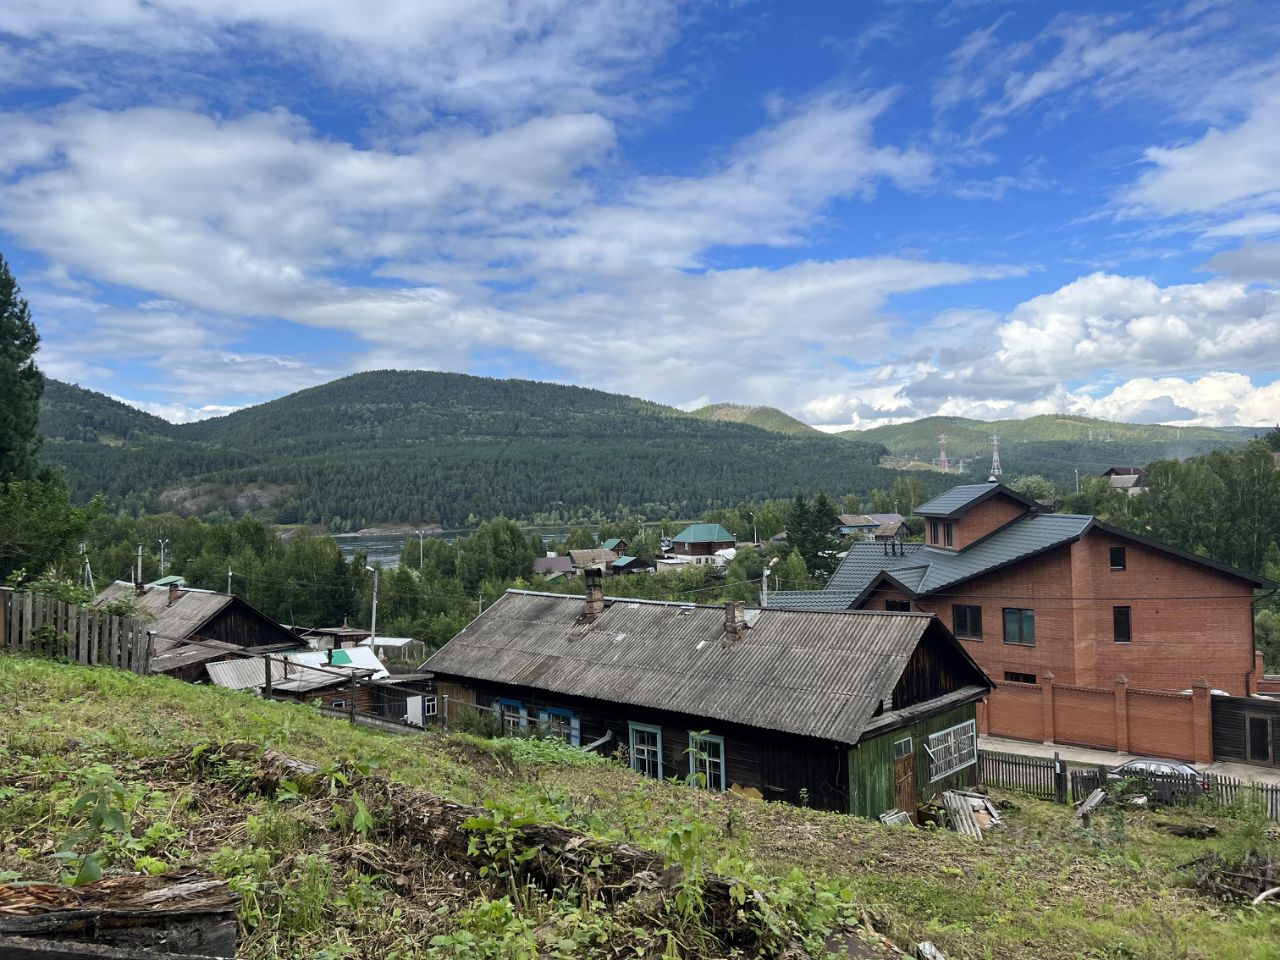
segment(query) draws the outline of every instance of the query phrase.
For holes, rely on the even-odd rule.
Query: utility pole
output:
[[[420,530],[415,531],[419,539],[419,569],[422,570],[424,563],[424,542],[425,530]]]
[[[233,573],[230,564],[227,569],[227,594],[232,594],[232,579]]]
[[[998,432],[994,432],[991,438],[992,444],[992,459],[991,476],[999,478],[1002,474],[1002,470],[999,453],[999,441]]]
[[[774,556],[765,567],[762,574],[761,603],[762,608],[768,606],[768,582],[769,574],[772,569],[777,563],[779,558]]]
[[[142,556],[143,548],[141,544],[137,545],[136,560],[135,583],[140,584],[142,583]]]
[[[160,549],[159,572],[159,577],[164,578],[166,567],[166,549],[169,542],[168,538],[162,538],[158,540]]]
[[[1075,478],[1075,493],[1079,494],[1080,490],[1079,485],[1079,467],[1074,468]]]
[[[939,446],[939,467],[942,472],[948,472],[949,468],[949,463],[945,445],[947,438],[946,434],[942,433],[937,438]]]
[[[483,594],[482,589],[478,594],[478,615],[481,615],[483,612]]]
[[[378,596],[379,576],[379,569],[366,565],[366,569],[374,574],[373,583],[371,621],[371,638],[376,636],[376,627]]]

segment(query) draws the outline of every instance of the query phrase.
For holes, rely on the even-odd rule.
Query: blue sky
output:
[[[1280,26],[1269,3],[1051,4],[965,0],[808,3],[570,0],[226,0],[31,0],[0,22],[0,247],[22,283],[42,332],[44,369],[179,421],[214,414],[363,369],[423,368],[571,382],[685,406],[714,401],[774,404],[812,423],[858,427],[938,413],[993,418],[1060,411],[1147,422],[1274,424],[1280,414]]]

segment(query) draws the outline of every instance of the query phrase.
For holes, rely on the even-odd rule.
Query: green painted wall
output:
[[[977,781],[977,765],[973,764],[935,782],[929,783],[929,757],[923,745],[928,736],[966,721],[976,719],[976,704],[968,704],[915,722],[907,727],[901,727],[860,743],[849,751],[849,781],[850,813],[873,818],[896,806],[895,796],[893,744],[909,734],[912,738],[915,760],[917,794],[922,802],[934,799],[946,789],[975,786]]]

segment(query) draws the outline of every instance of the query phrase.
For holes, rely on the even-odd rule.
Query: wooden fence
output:
[[[88,608],[29,593],[22,593],[0,588],[0,650],[15,651],[91,665],[113,666],[140,674],[148,674],[150,661],[150,638],[144,625],[135,620],[110,615],[96,608]]]
[[[1045,758],[1028,757],[979,751],[979,781],[983,784],[1022,792],[1042,799],[1060,802],[1066,802],[1066,766],[1063,761]]]

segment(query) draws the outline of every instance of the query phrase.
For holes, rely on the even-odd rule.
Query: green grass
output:
[[[929,938],[952,958],[1273,958],[1280,954],[1280,908],[1216,903],[1190,888],[1185,864],[1209,850],[1230,853],[1260,847],[1280,858],[1276,842],[1257,820],[1207,810],[1144,812],[1099,816],[1089,832],[1071,820],[1068,808],[1016,796],[1005,826],[979,844],[954,834],[886,828],[868,821],[644,780],[623,767],[544,741],[488,741],[460,735],[389,736],[321,717],[310,709],[219,689],[0,655],[0,695],[8,706],[0,725],[0,877],[44,880],[115,869],[151,871],[190,863],[230,878],[244,896],[242,957],[490,957],[721,956],[675,903],[662,916],[612,909],[590,890],[537,894],[509,881],[524,851],[510,846],[511,823],[547,822],[660,851],[668,861],[716,871],[767,892],[781,924],[822,955],[811,935],[819,927],[864,914],[904,947]],[[359,772],[490,810],[475,836],[487,876],[432,862],[394,836]],[[322,768],[312,791],[288,785],[275,792],[253,788],[251,761],[204,762],[233,740],[269,747]],[[1156,828],[1155,820],[1214,821],[1224,834],[1211,842],[1174,837]]]

